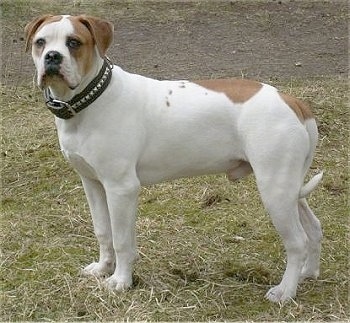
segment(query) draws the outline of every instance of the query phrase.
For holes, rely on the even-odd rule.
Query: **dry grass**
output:
[[[301,284],[296,301],[279,307],[262,299],[266,290],[279,280],[284,268],[284,253],[280,242],[261,205],[253,177],[232,185],[222,176],[209,176],[166,183],[142,189],[137,226],[141,259],[135,267],[135,288],[123,294],[114,294],[103,289],[97,280],[79,277],[79,268],[97,258],[98,252],[83,191],[77,176],[61,157],[51,114],[43,108],[41,94],[30,88],[1,88],[3,118],[2,155],[2,211],[1,226],[2,258],[1,277],[2,303],[0,316],[2,320],[138,320],[190,321],[221,320],[341,320],[347,318],[348,284],[348,211],[347,207],[348,187],[347,155],[348,141],[347,83],[343,80],[310,80],[280,84],[285,91],[313,101],[313,106],[320,124],[320,142],[312,172],[323,168],[326,175],[322,185],[310,199],[310,203],[322,222],[324,231],[321,280]]]

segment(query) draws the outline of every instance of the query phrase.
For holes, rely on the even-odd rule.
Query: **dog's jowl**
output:
[[[70,162],[80,175],[92,215],[95,233],[100,246],[100,259],[84,268],[84,273],[97,276],[109,276],[105,282],[111,289],[122,290],[129,288],[132,284],[133,263],[137,256],[135,232],[135,222],[138,194],[141,186],[182,177],[226,172],[229,180],[236,180],[253,172],[265,207],[283,241],[287,256],[287,266],[281,282],[267,292],[266,297],[273,302],[285,301],[295,296],[298,282],[306,277],[316,278],[319,272],[321,225],[306,201],[307,195],[314,190],[322,177],[322,173],[315,176],[305,185],[304,180],[312,161],[318,137],[316,122],[308,106],[298,99],[279,93],[274,87],[258,82],[237,79],[190,81],[160,81],[127,72],[112,64],[106,56],[106,52],[113,39],[113,26],[108,22],[91,16],[56,16],[47,15],[36,18],[25,27],[27,51],[30,47],[37,72],[37,84],[43,90],[48,109],[54,114],[61,149],[66,159]]]

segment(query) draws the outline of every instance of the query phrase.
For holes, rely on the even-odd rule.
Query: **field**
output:
[[[349,129],[347,27],[347,1],[161,1],[5,1],[1,3],[2,56],[1,83],[1,218],[0,228],[1,254],[0,282],[1,286],[0,321],[329,321],[349,320],[349,178],[348,165]],[[321,275],[318,281],[307,281],[299,286],[297,299],[285,304],[272,304],[262,298],[266,291],[280,280],[285,264],[284,253],[281,242],[261,204],[253,176],[233,184],[222,175],[183,179],[142,189],[137,221],[139,260],[135,267],[133,289],[120,294],[107,291],[98,280],[81,276],[78,270],[98,257],[98,247],[94,236],[88,208],[78,176],[65,161],[60,153],[52,115],[45,109],[42,95],[32,82],[34,70],[29,53],[24,53],[23,26],[34,17],[46,12],[59,13],[88,13],[104,17],[114,22],[116,27],[115,41],[109,53],[112,60],[127,70],[161,79],[166,78],[192,79],[222,77],[247,77],[267,82],[310,103],[318,121],[320,138],[310,176],[322,169],[326,173],[322,183],[309,199],[310,205],[321,221],[324,233],[322,248]]]

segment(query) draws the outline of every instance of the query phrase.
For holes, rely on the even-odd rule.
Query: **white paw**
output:
[[[118,292],[127,290],[128,289],[132,286],[132,278],[121,278],[119,277],[115,274],[112,275],[112,276],[107,279],[106,278],[105,284],[107,288],[113,291],[118,291]]]
[[[83,275],[88,276],[103,277],[111,275],[114,271],[114,264],[98,263],[94,262],[87,266],[81,271]]]
[[[272,288],[266,293],[265,298],[273,302],[284,302],[290,300],[295,297],[296,293],[287,291],[287,290],[279,285]]]

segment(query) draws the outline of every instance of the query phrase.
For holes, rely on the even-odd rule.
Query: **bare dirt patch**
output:
[[[3,5],[2,81],[13,84],[31,81],[34,70],[30,57],[24,54],[23,26],[32,18],[44,13],[94,14],[112,21],[115,26],[115,41],[108,53],[115,63],[130,71],[161,79],[170,78],[186,79],[220,77],[245,77],[265,80],[330,76],[346,76],[348,72],[348,34],[347,25],[348,19],[347,2],[342,0],[326,1],[271,1],[134,1],[102,1],[98,7],[90,1],[73,1],[81,4],[73,6],[71,1],[46,2],[40,1],[29,1],[29,8],[21,5],[23,1],[5,1]]]

